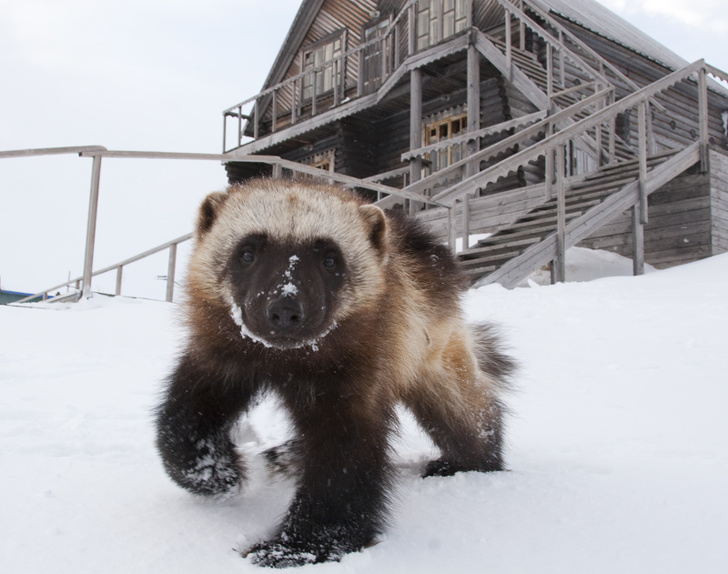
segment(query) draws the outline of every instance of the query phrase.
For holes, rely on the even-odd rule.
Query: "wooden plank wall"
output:
[[[711,236],[712,231],[710,177],[706,174],[700,174],[697,168],[692,169],[671,181],[649,197],[649,222],[645,227],[645,261],[658,268],[664,268],[697,260],[712,255]],[[627,257],[633,257],[632,217],[631,210],[624,213],[579,244],[584,247],[613,251]]]
[[[723,253],[728,251],[728,155],[711,150],[710,157],[710,170],[711,174],[710,178],[711,190],[711,212],[713,225],[712,234],[712,239],[713,255]]]

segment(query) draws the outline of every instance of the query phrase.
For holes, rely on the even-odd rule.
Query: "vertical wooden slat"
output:
[[[647,194],[646,186],[647,174],[647,138],[646,115],[646,102],[642,101],[638,106],[638,117],[639,173],[639,194],[640,220],[642,224],[648,223]]]
[[[256,141],[259,137],[259,100],[256,98],[254,102],[253,113],[253,137]]]
[[[82,295],[85,299],[91,297],[94,252],[95,246],[95,238],[97,219],[99,195],[101,164],[101,156],[96,154],[93,159],[89,207],[87,223],[87,231],[85,252]]]
[[[457,235],[456,222],[456,213],[455,211],[457,203],[455,201],[452,205],[448,206],[448,245],[452,253],[455,254],[456,252],[456,239]]]
[[[272,91],[272,119],[271,132],[274,133],[277,127],[277,90]]]
[[[546,199],[549,200],[553,199],[554,195],[553,189],[554,177],[554,150],[547,150],[545,158],[545,175],[546,195]],[[553,131],[552,123],[549,121],[546,125],[546,130],[545,137],[547,138],[552,135]]]
[[[633,245],[633,273],[635,276],[644,274],[644,228],[642,220],[641,208],[639,204],[635,204],[632,209],[632,223]]]
[[[708,112],[707,75],[705,67],[702,67],[698,74],[698,100],[700,149],[700,156],[701,170],[704,174],[709,171],[709,158],[708,154],[709,136],[708,121],[709,117]]]
[[[311,117],[316,116],[317,112],[317,72],[312,72],[312,86],[311,113]]]
[[[173,243],[169,249],[169,254],[167,278],[166,293],[166,302],[173,302],[174,286],[176,266],[177,244]]]
[[[410,150],[418,149],[422,147],[422,75],[420,69],[413,69],[410,74],[410,80],[411,84],[410,88]],[[410,160],[410,182],[418,182],[421,176],[422,164],[422,158],[419,156]]]
[[[238,143],[238,147],[242,145],[243,130],[242,117],[243,117],[242,110],[242,105],[238,107],[238,138],[237,136]]]
[[[123,266],[120,265],[117,269],[116,280],[115,292],[115,296],[120,296],[122,291],[123,270]]]
[[[415,8],[416,4],[413,3],[409,5],[407,18],[408,28],[408,55],[413,55],[416,51],[417,46],[416,41],[416,19]]]
[[[609,151],[608,149],[609,161],[610,163],[616,160],[616,116],[614,113],[609,120]],[[611,93],[607,98],[607,105],[611,105],[615,96]]]
[[[565,88],[565,58],[564,51],[560,49],[559,51],[559,62],[560,70],[559,68],[560,84],[561,88]],[[559,29],[559,40],[561,45],[564,46],[563,32]]]
[[[272,167],[272,175],[273,179],[281,179],[282,177],[282,171],[283,173],[282,165],[279,163],[274,163]]]
[[[556,184],[557,206],[557,257],[555,261],[555,281],[562,282],[566,281],[565,262],[565,231],[566,225],[565,208],[565,184],[564,179],[565,157],[565,146],[559,145],[556,151]]]
[[[222,153],[226,153],[227,137],[227,117],[228,117],[226,113],[223,113],[223,130],[222,141],[223,139]]]
[[[551,100],[553,96],[553,65],[554,53],[553,48],[550,42],[547,42],[546,45],[547,85],[547,95],[549,99],[549,106],[551,106]]]
[[[505,11],[505,32],[506,54],[507,80],[512,80],[512,48],[511,44],[512,40],[511,35],[511,13],[507,8]]]

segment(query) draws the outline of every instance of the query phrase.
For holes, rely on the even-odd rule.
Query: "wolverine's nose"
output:
[[[289,331],[301,325],[305,316],[302,304],[296,299],[289,297],[282,297],[269,303],[266,313],[269,321],[276,329],[283,331]]]

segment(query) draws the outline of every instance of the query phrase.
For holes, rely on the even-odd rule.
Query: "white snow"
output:
[[[433,453],[430,443],[404,414],[404,435],[397,444],[401,472],[389,533],[379,545],[345,557],[341,563],[303,567],[302,571],[373,574],[470,572],[477,573],[724,573],[728,564],[728,364],[728,254],[641,277],[615,277],[586,282],[506,290],[494,285],[470,292],[465,304],[470,318],[498,322],[523,370],[508,401],[513,411],[509,426],[508,472],[419,479],[418,470]],[[286,438],[286,420],[272,402],[264,402],[238,430],[238,442],[251,461],[251,482],[242,493],[222,503],[198,499],[177,488],[165,475],[155,452],[152,411],[180,343],[174,304],[98,297],[72,306],[44,309],[0,308],[0,553],[4,572],[71,574],[148,572],[236,574],[261,571],[237,554],[275,527],[293,491],[290,481],[267,476],[258,453]]]

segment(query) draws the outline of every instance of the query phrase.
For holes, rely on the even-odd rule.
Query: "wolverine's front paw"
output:
[[[243,473],[239,459],[232,456],[213,456],[214,453],[203,453],[185,465],[174,465],[165,460],[165,466],[169,475],[182,487],[195,494],[207,496],[226,497],[237,492],[243,479]]]
[[[243,553],[243,557],[250,557],[251,561],[258,566],[284,568],[331,561],[339,561],[343,554],[334,554],[319,546],[300,544],[293,544],[277,539],[269,541],[258,543]]]
[[[250,557],[251,561],[258,566],[284,568],[316,563],[331,562],[339,562],[345,554],[362,549],[359,545],[343,544],[338,541],[327,542],[314,540],[291,540],[285,533],[273,539],[256,544],[243,553],[243,557]]]

